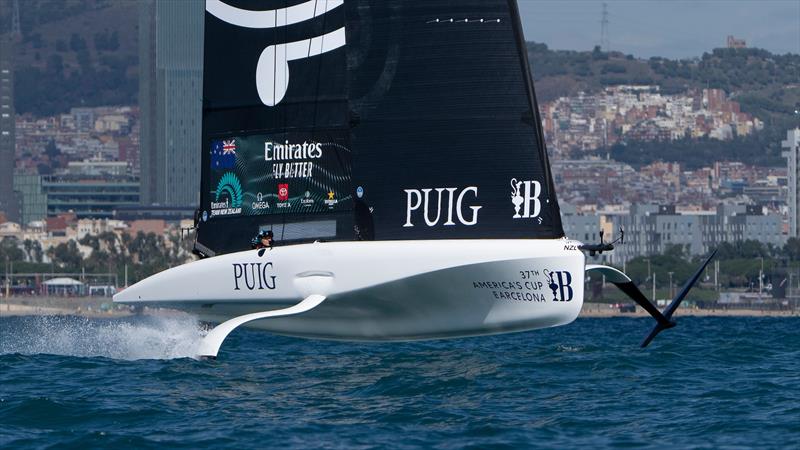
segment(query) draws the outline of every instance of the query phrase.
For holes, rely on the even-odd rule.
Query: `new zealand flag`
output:
[[[212,142],[211,153],[211,169],[232,169],[235,167],[236,155],[236,150],[235,139],[231,139],[229,140],[217,140]]]

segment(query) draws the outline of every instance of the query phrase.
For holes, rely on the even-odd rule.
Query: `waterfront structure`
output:
[[[782,142],[782,147],[788,149],[781,154],[787,159],[788,171],[788,187],[789,193],[788,197],[789,217],[789,233],[790,237],[800,237],[800,198],[798,190],[798,181],[800,178],[800,166],[798,162],[800,159],[800,128],[787,131],[787,139]]]
[[[200,160],[197,156],[200,148],[201,129],[203,40],[204,0],[143,0],[140,4],[139,30],[140,66],[140,97],[141,123],[140,146],[141,176],[141,200],[144,205],[197,206],[199,202]]]
[[[681,245],[687,253],[694,256],[707,254],[724,242],[730,243],[753,240],[780,248],[785,244],[787,236],[783,232],[783,220],[782,215],[766,212],[760,206],[720,204],[715,210],[684,212],[676,211],[675,205],[633,204],[628,212],[600,212],[589,214],[572,213],[568,208],[562,216],[565,230],[573,231],[568,236],[587,242],[596,242],[599,230],[604,229],[606,241],[610,241],[618,237],[618,230],[623,227],[625,235],[624,244],[616,247],[614,251],[605,256],[604,260],[620,265],[636,257],[665,253],[668,246]]]
[[[26,175],[18,174],[15,179],[15,187],[22,195],[22,220],[25,224],[66,213],[74,213],[77,218],[112,218],[117,208],[139,205],[139,178],[128,175],[99,174],[91,175],[66,173],[59,175]]]
[[[19,220],[19,202],[13,188],[13,175],[15,160],[15,135],[14,86],[12,61],[14,48],[14,43],[9,39],[0,38],[0,210],[8,220],[15,222]]]

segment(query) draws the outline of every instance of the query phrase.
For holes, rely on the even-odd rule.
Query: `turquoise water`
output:
[[[299,340],[243,329],[231,334],[217,361],[199,361],[189,358],[200,335],[192,319],[146,317],[122,320],[92,320],[77,318],[0,318],[0,446],[4,448],[126,448],[199,447],[262,448],[266,447],[395,448],[531,447],[560,448],[800,448],[800,318],[681,318],[677,328],[664,332],[644,351],[637,344],[651,327],[648,318],[582,319],[566,327],[500,336],[416,343],[358,344]]]

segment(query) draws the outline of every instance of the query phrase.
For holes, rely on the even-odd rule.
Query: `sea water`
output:
[[[188,317],[142,317],[108,320],[67,317],[0,317],[0,448],[240,448],[456,448],[523,447],[532,448],[800,448],[800,318],[680,318],[679,327],[664,332],[645,350],[637,348],[653,320],[641,318],[580,319],[565,327],[497,336],[413,343],[342,343],[295,339],[239,328],[226,341],[216,362],[192,359],[202,332],[197,322]]]

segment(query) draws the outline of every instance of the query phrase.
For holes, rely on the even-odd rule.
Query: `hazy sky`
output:
[[[662,56],[673,58],[695,57],[716,47],[724,47],[727,35],[745,39],[748,46],[764,48],[774,53],[800,53],[800,0],[605,0],[608,5],[609,21],[609,34],[611,49],[633,54],[638,57]],[[518,0],[520,7],[526,39],[546,43],[551,49],[589,50],[600,42],[602,0]]]

